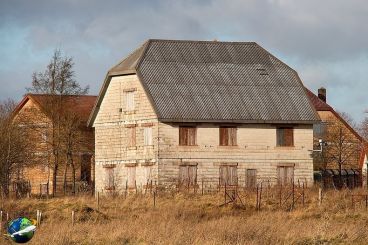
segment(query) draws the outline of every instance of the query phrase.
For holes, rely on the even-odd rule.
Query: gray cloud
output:
[[[90,84],[93,93],[97,93],[108,68],[117,62],[148,38],[193,39],[248,41],[256,41],[297,70],[307,86],[314,90],[323,85],[327,87],[330,103],[339,110],[349,112],[359,121],[366,104],[356,100],[365,98],[368,76],[365,71],[368,65],[368,50],[366,44],[368,37],[368,28],[365,24],[368,20],[368,4],[363,0],[327,0],[323,1],[311,0],[232,0],[178,1],[162,0],[126,1],[114,0],[110,1],[84,0],[51,1],[43,0],[28,1],[24,0],[14,0],[0,3],[0,37],[0,84],[0,98],[10,96],[18,98],[22,95],[23,88],[29,84],[32,72],[43,70],[54,48],[61,48],[69,55],[74,57],[77,77],[82,84]],[[345,96],[347,88],[352,96]],[[11,86],[4,86],[11,81]]]

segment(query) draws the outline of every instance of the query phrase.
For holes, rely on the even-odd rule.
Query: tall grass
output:
[[[242,193],[241,196],[245,205],[228,205],[220,207],[224,200],[223,193],[207,195],[179,194],[159,194],[155,208],[152,196],[131,195],[127,197],[101,198],[100,206],[98,211],[96,199],[89,197],[71,197],[46,200],[31,199],[11,200],[3,203],[3,210],[8,211],[11,218],[24,215],[35,219],[37,209],[42,210],[43,214],[43,220],[30,244],[344,244],[368,244],[368,210],[366,210],[364,201],[356,203],[355,208],[352,207],[350,191],[329,191],[325,193],[322,205],[318,205],[318,191],[313,189],[306,192],[304,207],[299,199],[292,211],[287,203],[280,208],[277,199],[277,191],[268,193],[268,199],[265,193],[260,212],[255,209],[256,193]],[[71,225],[71,210],[76,212],[76,221],[74,226]],[[0,238],[0,244],[11,244],[4,238]],[[354,192],[364,192],[364,190],[358,190]]]

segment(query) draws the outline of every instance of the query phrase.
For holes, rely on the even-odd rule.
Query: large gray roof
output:
[[[170,40],[149,40],[124,60],[110,70],[103,86],[108,86],[109,77],[117,75],[136,73],[145,89],[160,120],[170,122],[232,122],[277,123],[311,123],[320,120],[307,95],[300,79],[295,71],[283,63],[257,44],[253,42],[186,41]],[[94,120],[95,115],[91,115],[90,120]],[[100,93],[100,97],[105,95]]]

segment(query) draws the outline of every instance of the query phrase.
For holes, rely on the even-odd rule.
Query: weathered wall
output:
[[[239,125],[237,130],[238,146],[219,146],[219,125],[209,124],[201,124],[197,125],[197,146],[179,146],[179,132],[178,125],[160,123],[159,132],[159,162],[159,183],[165,183],[175,181],[178,177],[179,165],[183,163],[191,163],[198,164],[197,174],[198,184],[204,179],[205,185],[217,186],[219,177],[219,165],[226,163],[234,163],[238,164],[238,177],[239,185],[245,185],[246,169],[256,169],[258,182],[264,179],[270,180],[276,182],[277,174],[277,166],[284,165],[295,165],[294,180],[307,181],[310,185],[313,181],[313,163],[310,150],[313,150],[313,130],[312,125],[300,126],[296,126],[294,132],[294,147],[276,147],[276,126],[259,124],[255,125]]]
[[[105,188],[108,176],[105,166],[110,164],[114,164],[114,179],[115,191],[120,191],[125,190],[127,180],[128,168],[135,167],[135,178],[137,187],[143,186],[146,181],[145,171],[150,167],[152,176],[157,176],[157,132],[158,122],[154,111],[145,93],[143,88],[136,75],[113,77],[103,99],[93,127],[95,128],[95,157],[96,191],[102,192],[110,191]],[[125,111],[125,104],[124,91],[135,89],[135,111]],[[152,127],[152,134],[153,144],[149,146],[144,145],[144,127]],[[135,139],[136,143],[135,146],[127,146],[130,139],[129,131],[132,126],[136,129]]]

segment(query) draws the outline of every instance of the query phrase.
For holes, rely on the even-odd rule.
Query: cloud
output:
[[[60,48],[74,58],[77,77],[82,84],[91,84],[91,92],[97,93],[105,76],[107,69],[119,61],[148,38],[224,40],[235,41],[256,41],[298,71],[305,84],[314,90],[320,86],[326,86],[329,94],[329,102],[338,109],[353,114],[356,120],[360,120],[366,105],[355,100],[363,97],[368,77],[365,71],[368,64],[366,42],[368,38],[368,14],[368,3],[363,0],[327,0],[323,1],[311,0],[234,0],[230,1],[216,0],[188,0],[184,1],[158,0],[130,1],[66,0],[60,1],[36,0],[32,1],[14,0],[0,2],[0,84],[3,88],[0,92],[0,97],[10,96],[15,97],[20,96],[20,92],[30,80],[32,72],[44,69],[54,48]],[[16,79],[21,82],[12,84],[11,88],[4,85],[9,83],[9,79]],[[349,88],[349,98],[341,92]]]

